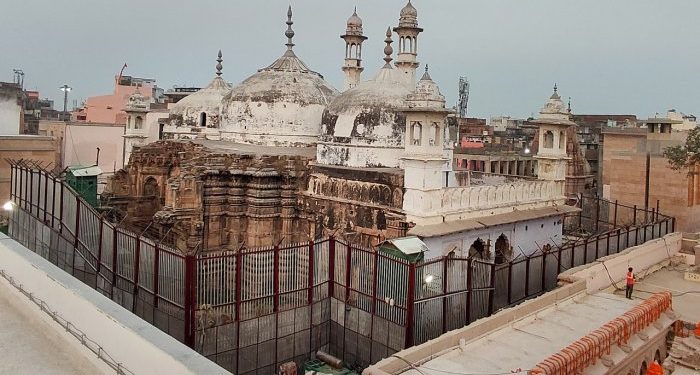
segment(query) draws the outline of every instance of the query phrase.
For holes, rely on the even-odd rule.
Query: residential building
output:
[[[695,166],[689,170],[676,171],[670,168],[668,161],[663,155],[663,151],[667,147],[684,143],[687,133],[671,131],[673,125],[679,123],[672,120],[650,119],[645,121],[647,128],[628,129],[606,128],[602,133],[604,145],[603,150],[602,193],[604,198],[626,204],[632,204],[652,208],[656,208],[676,218],[678,230],[685,232],[700,232],[700,179]],[[630,222],[636,218],[623,218]]]

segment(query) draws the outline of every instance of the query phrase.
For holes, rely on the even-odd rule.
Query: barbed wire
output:
[[[4,278],[14,287],[40,308],[40,310],[49,315],[52,319],[73,336],[80,341],[81,344],[97,355],[98,358],[104,362],[111,368],[115,370],[118,375],[135,375],[135,373],[126,368],[122,363],[118,362],[97,342],[89,337],[73,323],[64,318],[56,311],[52,311],[49,305],[44,301],[25,289],[12,276],[8,275],[4,269],[0,269],[0,275]]]

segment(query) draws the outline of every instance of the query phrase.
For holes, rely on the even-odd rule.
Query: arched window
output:
[[[157,180],[153,177],[148,177],[145,182],[143,188],[143,196],[158,196],[159,194],[159,189]]]
[[[142,117],[141,116],[137,116],[135,119],[134,124],[134,128],[137,129],[142,129],[143,121]]]
[[[510,261],[512,253],[509,242],[507,238],[503,233],[497,239],[495,245],[495,264],[501,264]]]
[[[200,119],[199,124],[200,122],[200,127],[206,127],[207,120],[207,116],[205,112],[202,112],[200,115]]]
[[[471,245],[469,249],[469,252],[468,256],[471,257],[475,257],[484,260],[488,258],[487,252],[486,254],[485,244],[483,240],[479,238],[477,238]]]
[[[419,122],[412,122],[411,125],[410,140],[410,144],[419,146],[421,145],[422,133],[422,124]]]
[[[543,140],[543,148],[553,148],[554,136],[553,132],[548,130],[544,133]]]
[[[560,131],[559,138],[559,149],[563,149],[564,150],[566,149],[565,136],[564,132],[562,131]]]
[[[432,129],[432,137],[433,145],[439,145],[441,141],[441,130],[440,126],[436,123],[433,123],[431,127]]]

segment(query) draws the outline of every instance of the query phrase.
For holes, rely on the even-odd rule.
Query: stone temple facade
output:
[[[561,241],[561,217],[573,209],[564,205],[566,151],[558,142],[541,154],[553,168],[536,179],[458,174],[452,166],[455,131],[448,128],[446,101],[427,69],[416,83],[419,28],[417,9],[409,2],[400,12],[398,27],[388,28],[384,37],[384,63],[369,80],[363,80],[362,49],[368,38],[363,35],[362,20],[355,11],[349,18],[344,35],[345,55],[341,68],[345,76],[344,92],[339,92],[299,58],[294,51],[291,7],[287,13],[286,48],[281,57],[236,85],[229,86],[221,77],[221,53],[217,61],[217,75],[207,87],[173,105],[161,141],[134,147],[128,167],[117,173],[104,197],[124,225],[176,245],[183,252],[227,250],[305,241],[330,234],[363,245],[377,245],[381,240],[415,234],[429,244],[432,257],[451,253],[476,254],[482,257],[511,257],[514,245],[533,252],[538,244]],[[562,126],[552,119],[541,122],[543,131],[557,131]],[[394,60],[394,39],[398,39],[398,52]]]

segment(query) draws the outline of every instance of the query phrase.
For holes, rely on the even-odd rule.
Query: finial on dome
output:
[[[554,94],[557,94],[558,88],[556,83],[555,83],[553,88]]]
[[[431,76],[429,74],[429,68],[427,63],[425,66],[425,70],[423,76],[422,75],[421,80],[432,80]]]
[[[216,61],[217,61],[216,68],[216,74],[217,76],[221,76],[222,74],[222,67],[223,69],[222,62],[222,53],[220,49],[218,52],[218,57]]]
[[[356,16],[357,16],[356,7],[355,5],[353,15]]]
[[[387,29],[385,41],[386,45],[384,49],[384,53],[385,55],[384,60],[386,63],[383,68],[391,68],[390,62],[392,61],[393,47],[392,49],[391,43],[393,42],[391,36],[392,34],[390,26]]]
[[[570,113],[571,113],[571,97],[568,97],[567,112]]]
[[[287,31],[286,29],[285,35],[288,39],[288,41],[286,44],[288,50],[292,50],[293,44],[292,39],[295,34],[292,28],[293,23],[292,18],[292,11],[291,4],[288,9],[287,15],[288,19],[287,19],[286,23],[288,26]]]

